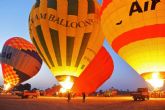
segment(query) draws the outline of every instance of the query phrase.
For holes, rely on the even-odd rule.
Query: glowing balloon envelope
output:
[[[104,47],[102,47],[94,58],[90,63],[88,66],[83,72],[76,80],[73,86],[72,91],[76,93],[80,93],[81,94],[82,92],[89,93],[95,92],[107,79],[109,79],[112,74],[114,68],[113,61],[111,57],[107,51]]]
[[[18,37],[14,37],[6,41],[2,50],[1,60],[2,64],[2,69],[4,80],[4,84],[5,88],[3,89],[7,90],[12,87],[25,81],[31,78],[37,74],[41,67],[42,63],[42,61],[37,52],[34,46],[29,42],[22,38]]]
[[[101,47],[103,43],[104,38],[101,32],[101,24],[99,14],[100,8],[96,0],[41,0],[37,0],[36,4],[33,7],[30,14],[29,21],[30,36],[40,55],[45,62],[48,66],[56,78],[62,86],[68,89],[71,88],[76,77],[78,77],[82,72],[88,65],[97,53]]]
[[[150,82],[154,82],[156,84],[151,84],[155,87],[159,87],[163,86],[163,81],[165,78],[165,23],[165,1],[163,0],[126,0],[128,1],[122,0],[104,0],[103,3],[101,14],[101,19],[103,31],[109,42],[112,46],[112,47],[125,61],[137,71],[144,79]],[[160,82],[161,83],[157,83],[155,80],[159,80]],[[155,81],[149,81],[150,80],[154,80]]]

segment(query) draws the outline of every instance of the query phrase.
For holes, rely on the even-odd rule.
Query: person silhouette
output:
[[[68,100],[66,101],[70,102],[71,98],[71,93],[69,91],[67,95]]]
[[[82,92],[83,102],[84,104],[86,96],[85,92]]]

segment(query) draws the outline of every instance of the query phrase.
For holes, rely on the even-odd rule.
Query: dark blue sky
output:
[[[22,37],[31,42],[30,40],[28,28],[28,19],[29,13],[33,4],[35,3],[35,0],[1,0],[0,7],[0,13],[1,17],[0,22],[0,50],[1,50],[5,41],[10,38],[15,36],[19,36]],[[134,90],[138,87],[142,87],[146,86],[144,81],[134,70],[117,55],[108,44],[105,40],[104,45],[112,56],[113,58],[115,67],[114,70],[112,77],[105,82],[100,88],[101,89],[107,89],[113,86],[114,87],[120,89],[129,89]],[[32,87],[36,87],[42,89],[44,89],[52,86],[52,85],[57,83],[57,82],[45,64],[43,64],[41,69],[39,73],[36,76],[29,80],[23,83],[27,83],[27,82],[32,84]],[[3,81],[1,67],[0,65],[0,85],[4,84],[3,83]],[[101,0],[99,0],[100,2],[101,4]]]

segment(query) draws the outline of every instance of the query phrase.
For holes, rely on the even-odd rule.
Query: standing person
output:
[[[70,102],[71,98],[71,95],[69,91],[67,95],[68,99],[67,101]]]
[[[85,92],[82,92],[83,102],[84,103],[85,102],[85,98],[86,98]]]

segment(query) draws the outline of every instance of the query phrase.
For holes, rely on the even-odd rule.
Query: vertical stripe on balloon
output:
[[[83,38],[79,52],[77,60],[75,66],[78,67],[83,56],[88,43],[91,33],[85,33],[83,37]]]
[[[67,37],[67,47],[65,48],[67,48],[66,52],[67,50],[66,55],[67,53],[66,58],[67,56],[66,61],[67,59],[66,64],[68,66],[72,65],[71,64],[72,55],[73,51],[74,43],[75,38],[73,37]]]
[[[58,65],[58,66],[62,66],[61,52],[60,50],[59,37],[58,31],[57,31],[53,29],[49,28],[52,42],[54,50],[56,57]]]
[[[57,10],[57,0],[48,0],[47,5],[48,8],[51,8]]]
[[[40,0],[36,0],[35,8],[38,8],[40,5]]]
[[[43,48],[49,60],[49,61],[53,67],[55,66],[53,62],[47,47],[46,44],[46,43],[44,39],[43,33],[40,25],[36,27],[36,32],[37,30],[38,37]]]
[[[95,5],[93,0],[88,0],[88,14],[95,13]]]
[[[78,0],[68,0],[68,15],[78,15]]]
[[[52,66],[50,66],[45,58],[42,53],[41,50],[40,50],[38,45],[37,44],[35,39],[34,38],[33,36],[32,41],[34,44],[37,50],[45,62],[48,66],[50,68]]]

